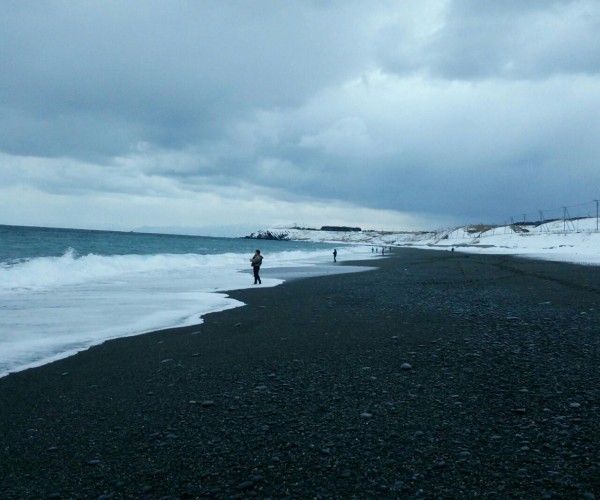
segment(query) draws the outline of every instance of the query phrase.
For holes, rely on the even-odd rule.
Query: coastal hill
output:
[[[404,244],[410,241],[420,241],[427,236],[431,237],[436,233],[428,232],[392,232],[369,230],[362,230],[359,228],[339,229],[335,229],[331,226],[325,226],[320,229],[302,228],[274,228],[263,230],[253,233],[245,237],[252,239],[285,240],[341,243],[362,244],[385,245],[393,245]]]
[[[523,255],[550,260],[560,260],[591,264],[600,264],[600,242],[599,221],[595,216],[586,218],[562,219],[537,223],[525,223],[503,226],[473,225],[434,231],[388,231],[366,230],[330,230],[292,227],[288,228],[272,228],[253,233],[245,238],[324,242],[338,244],[357,244],[377,246],[425,248],[473,253],[509,254]]]

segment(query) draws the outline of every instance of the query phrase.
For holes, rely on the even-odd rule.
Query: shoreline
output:
[[[22,371],[43,366],[72,356],[106,342],[121,338],[134,337],[168,329],[175,329],[201,325],[204,317],[208,314],[221,312],[238,307],[243,307],[245,304],[230,298],[230,292],[253,288],[249,284],[241,288],[234,288],[229,290],[205,292],[222,296],[226,301],[219,309],[210,308],[205,312],[200,311],[185,319],[180,320],[181,324],[156,328],[129,333],[113,337],[82,341],[80,346],[75,347],[71,346],[67,349],[18,366],[7,369],[0,365],[0,379],[14,373],[18,373]],[[362,272],[374,269],[374,267],[363,265],[373,259],[366,260],[342,262],[336,264],[324,263],[296,266],[266,267],[260,272],[267,281],[261,287],[265,288],[278,286],[290,280],[301,279],[347,273]],[[246,270],[238,270],[240,274],[249,275],[248,281],[252,282],[251,273]],[[278,280],[274,283],[269,283],[270,280]],[[197,319],[196,323],[192,318]]]
[[[202,498],[274,498],[399,496],[429,498],[485,497],[566,498],[599,495],[600,350],[598,341],[600,273],[596,268],[499,256],[483,256],[401,249],[374,263],[374,271],[291,280],[277,287],[245,289],[227,293],[246,306],[206,315],[199,325],[112,340],[51,364],[0,378],[1,424],[5,434],[0,453],[1,498]]]
[[[571,219],[571,227],[567,228],[563,219],[541,223],[516,223],[509,226],[465,226],[434,231],[401,232],[391,231],[369,231],[338,233],[290,228],[267,229],[276,234],[284,233],[293,239],[307,241],[319,241],[333,243],[357,243],[370,246],[392,246],[396,248],[404,248],[442,250],[457,250],[472,254],[511,255],[517,257],[529,257],[552,261],[568,262],[586,265],[600,265],[598,221],[597,217],[589,217]],[[336,234],[336,238],[331,237]]]

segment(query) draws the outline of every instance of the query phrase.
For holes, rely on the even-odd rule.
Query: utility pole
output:
[[[599,217],[599,200],[597,199],[595,200],[594,200],[596,204],[596,232],[600,231],[599,230],[599,225],[598,221]]]

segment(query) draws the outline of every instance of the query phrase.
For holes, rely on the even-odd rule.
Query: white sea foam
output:
[[[71,249],[59,257],[39,257],[0,268],[0,376],[62,358],[112,338],[135,335],[159,329],[200,324],[202,315],[243,305],[226,295],[224,291],[252,287],[249,255],[234,253],[204,255],[192,254],[121,255],[105,256],[91,254],[78,256]],[[265,255],[263,286],[275,286],[283,280],[267,277],[274,268],[309,267],[331,261],[330,250],[308,251],[296,250]],[[344,250],[345,259],[372,257],[369,249],[353,246]]]
[[[174,272],[182,270],[193,270],[214,266],[240,268],[245,256],[235,254],[205,255],[193,254],[127,255],[102,256],[91,254],[76,258],[74,251],[70,250],[60,257],[41,257],[0,269],[0,290],[13,290],[17,289],[40,290],[72,285],[110,280],[117,278],[122,279],[142,273],[151,273]]]

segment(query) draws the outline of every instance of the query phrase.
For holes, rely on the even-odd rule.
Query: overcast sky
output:
[[[310,226],[341,224],[377,229],[430,229],[481,222],[502,223],[519,214],[590,202],[600,196],[600,8],[598,0],[267,0],[239,1],[129,0],[5,0],[0,15],[0,224],[129,230],[144,226],[213,227],[235,226],[234,232],[291,224]]]

